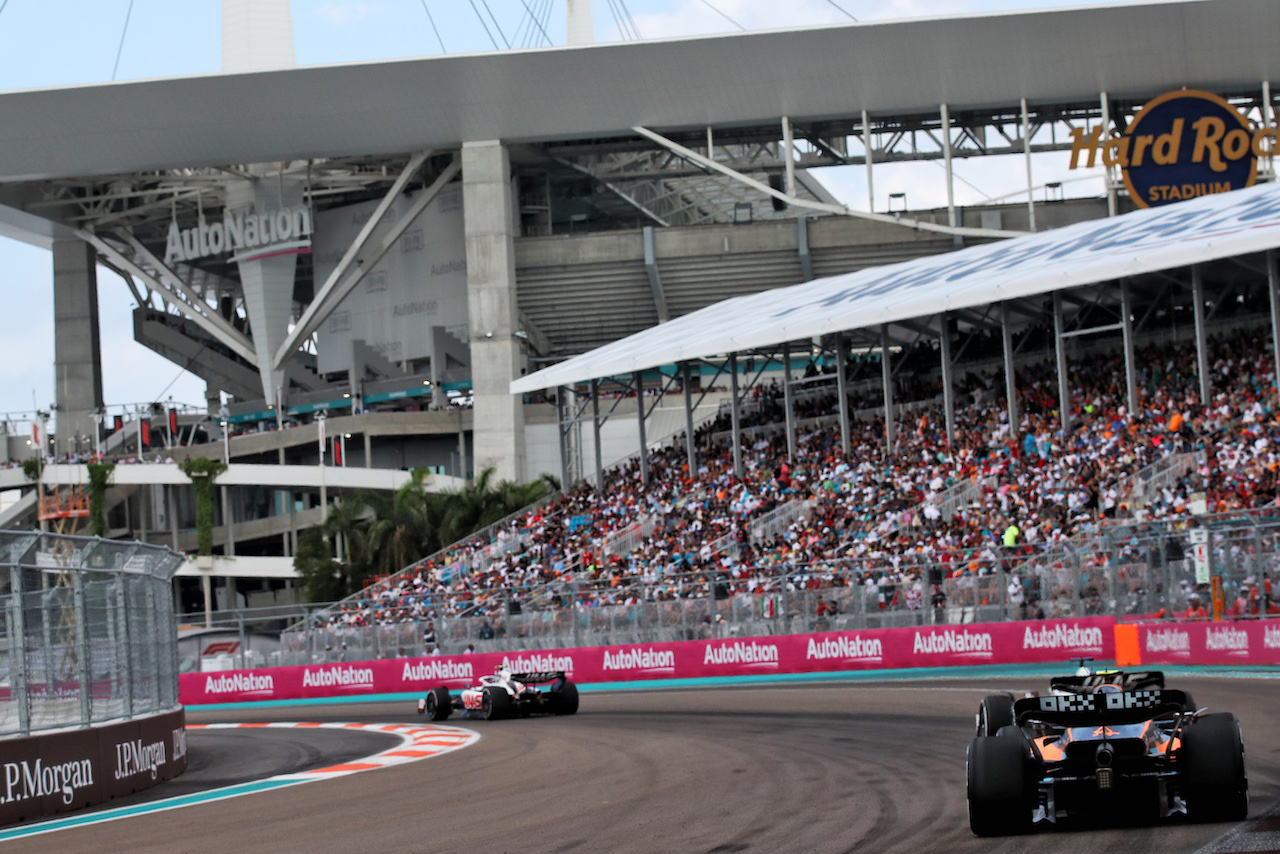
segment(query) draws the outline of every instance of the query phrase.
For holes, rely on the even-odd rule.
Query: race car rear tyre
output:
[[[424,712],[431,721],[447,720],[450,716],[452,711],[452,699],[447,688],[442,686],[431,690],[425,700]]]
[[[512,709],[512,704],[510,696],[504,689],[488,686],[483,689],[481,705],[481,718],[485,720],[499,720],[509,717]]]
[[[571,715],[577,713],[579,706],[578,688],[571,682],[565,681],[558,691],[553,693],[553,714],[558,715]]]
[[[1003,727],[1015,724],[1013,709],[1014,699],[1007,695],[991,695],[984,698],[981,702],[977,722],[977,736],[994,736]]]
[[[1233,713],[1217,713],[1203,716],[1183,730],[1177,758],[1180,773],[1182,794],[1187,806],[1188,816],[1193,820],[1210,822],[1243,820],[1248,814],[1248,785],[1243,745],[1238,720]]]
[[[1029,832],[1032,826],[1032,813],[1036,795],[1030,784],[1029,753],[1025,738],[1007,737],[977,737],[970,742],[967,758],[967,787],[970,827],[974,834],[980,836],[1001,836]]]

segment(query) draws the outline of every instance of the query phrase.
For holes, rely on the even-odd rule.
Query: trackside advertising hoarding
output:
[[[0,826],[71,811],[131,794],[175,777],[187,770],[187,749],[184,710],[179,710],[107,725],[4,740],[4,749],[0,754]]]
[[[964,665],[1059,662],[1081,655],[1103,660],[1114,658],[1113,618],[1086,619],[867,630],[613,646],[399,659],[180,675],[181,700],[186,705],[421,692],[439,685],[460,689],[504,663],[516,672],[564,670],[574,681],[585,684],[685,678],[761,675]]]
[[[1138,625],[1138,643],[1142,664],[1270,665],[1280,664],[1280,620],[1224,622],[1190,622]]]

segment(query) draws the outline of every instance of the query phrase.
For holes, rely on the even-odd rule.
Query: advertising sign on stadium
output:
[[[1140,208],[1155,207],[1195,197],[1226,192],[1254,185],[1257,177],[1259,158],[1269,156],[1275,149],[1277,133],[1273,127],[1254,128],[1248,119],[1222,97],[1205,91],[1186,89],[1166,93],[1146,103],[1122,133],[1103,140],[1104,127],[1100,124],[1088,132],[1081,128],[1073,129],[1070,169],[1097,166],[1099,159],[1105,167],[1119,167],[1131,198]]]
[[[313,227],[310,209],[305,204],[292,207],[255,213],[244,211],[226,211],[221,222],[208,223],[202,216],[194,228],[180,229],[176,220],[170,223],[166,240],[165,263],[183,262],[230,252],[232,262],[249,261],[280,254],[309,252]]]

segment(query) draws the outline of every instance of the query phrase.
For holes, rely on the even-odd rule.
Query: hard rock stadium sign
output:
[[[1126,187],[1135,204],[1146,209],[1204,195],[1227,192],[1255,184],[1259,159],[1273,154],[1277,137],[1276,128],[1256,128],[1225,99],[1205,91],[1186,89],[1166,93],[1143,105],[1125,130],[1104,140],[1102,124],[1089,131],[1073,129],[1070,169],[1096,166],[1099,158],[1105,167],[1120,167]]]

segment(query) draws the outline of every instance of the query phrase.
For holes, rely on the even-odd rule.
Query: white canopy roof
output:
[[[1280,247],[1280,183],[1272,183],[1032,235],[897,264],[866,269],[724,301],[544,369],[510,383],[513,394],[611,376],[619,376],[665,364],[756,349],[783,342],[888,323],[1190,265]]]

